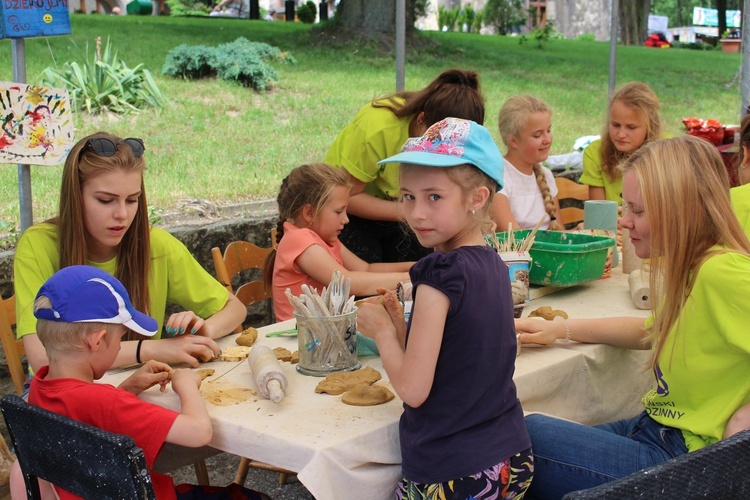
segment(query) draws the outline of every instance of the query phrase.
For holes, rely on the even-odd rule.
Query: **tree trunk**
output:
[[[651,6],[651,0],[630,0],[630,1],[620,1],[620,10],[619,14],[621,42],[626,45],[640,45],[644,43],[647,37],[648,17]]]
[[[677,26],[680,27],[686,26],[683,22],[683,18],[682,14],[683,4],[682,0],[677,0]]]
[[[727,6],[727,0],[716,0],[716,6],[718,13],[718,34],[720,39],[725,37],[724,34],[727,30],[726,14]]]
[[[337,8],[338,15],[345,28],[365,32],[372,32],[394,34],[395,30],[396,0],[341,0]],[[406,0],[406,31],[412,30],[414,24],[413,11],[413,0]]]

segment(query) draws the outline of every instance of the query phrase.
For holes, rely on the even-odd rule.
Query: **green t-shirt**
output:
[[[600,153],[601,143],[601,138],[589,144],[584,151],[583,158],[583,172],[579,180],[580,183],[595,187],[603,187],[605,191],[605,199],[622,203],[622,177],[618,176],[613,182],[602,170],[602,162]]]
[[[605,199],[622,203],[622,177],[618,176],[615,180],[611,180],[602,170],[601,147],[602,139],[597,139],[589,144],[584,151],[583,158],[583,172],[579,180],[580,183],[595,187],[603,187],[605,191]],[[672,138],[672,134],[665,133],[661,133],[660,139]]]
[[[735,213],[746,234],[750,237],[750,184],[746,184],[746,185],[735,187],[730,190],[730,196],[732,205]]]
[[[728,420],[736,410],[750,401],[750,303],[743,291],[750,290],[750,257],[735,253],[726,252],[710,257],[698,270],[694,285],[681,314],[666,340],[655,371],[657,387],[644,396],[643,401],[646,410],[653,419],[665,425],[681,429],[689,451],[694,451],[721,439]],[[653,323],[650,317],[646,325]]]
[[[359,111],[353,120],[340,132],[324,158],[324,163],[343,168],[355,178],[367,184],[364,192],[381,199],[391,200],[400,197],[398,164],[377,165],[377,162],[400,152],[401,148],[409,137],[410,118],[397,118],[388,108],[378,108],[369,103]]]
[[[151,257],[148,283],[150,298],[150,315],[158,321],[159,330],[154,338],[160,338],[165,317],[166,303],[173,303],[192,311],[202,318],[207,318],[222,309],[228,300],[228,291],[198,263],[183,244],[164,229],[152,228],[150,233]],[[17,318],[17,337],[36,332],[36,319],[33,314],[33,304],[39,289],[59,268],[58,226],[48,223],[40,223],[29,228],[24,232],[17,245],[14,262],[14,282]],[[116,258],[104,263],[88,263],[111,274],[116,271]]]

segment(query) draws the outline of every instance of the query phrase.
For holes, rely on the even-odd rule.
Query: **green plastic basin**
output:
[[[533,244],[529,252],[532,259],[529,279],[531,284],[546,286],[570,286],[598,279],[602,276],[607,258],[609,249],[615,245],[615,240],[609,237],[567,232],[551,231],[538,231]],[[529,235],[530,230],[513,231],[515,240],[520,240]],[[503,242],[507,237],[507,232],[497,233],[498,241]]]

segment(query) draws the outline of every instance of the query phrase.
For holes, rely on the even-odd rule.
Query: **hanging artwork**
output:
[[[0,163],[44,165],[56,165],[63,162],[73,145],[73,120],[68,91],[64,89],[37,86],[18,83],[0,82]]]

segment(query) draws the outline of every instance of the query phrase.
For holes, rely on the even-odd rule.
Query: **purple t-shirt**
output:
[[[438,483],[471,475],[492,467],[505,459],[531,447],[513,377],[516,352],[516,336],[513,317],[513,305],[508,269],[496,252],[490,247],[464,246],[447,253],[438,251],[419,260],[409,271],[414,288],[414,305],[418,305],[420,285],[426,284],[444,293],[451,300],[432,387],[426,401],[418,408],[412,408],[405,404],[400,423],[400,434],[403,476],[416,483]]]

